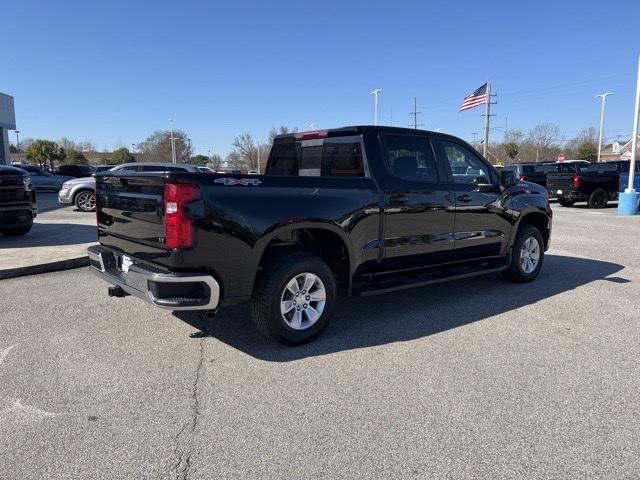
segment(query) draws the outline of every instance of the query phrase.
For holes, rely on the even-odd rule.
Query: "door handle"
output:
[[[390,198],[390,202],[393,203],[406,203],[409,201],[409,197],[406,195],[400,194],[402,195],[392,195]]]
[[[470,195],[466,194],[465,194],[457,197],[458,200],[467,203],[471,201],[472,201],[472,197]]]

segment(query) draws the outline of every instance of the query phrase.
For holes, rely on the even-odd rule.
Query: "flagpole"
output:
[[[486,100],[485,128],[484,135],[483,155],[486,159],[487,157],[489,137],[489,122],[490,116],[491,94],[491,84],[487,81]]]

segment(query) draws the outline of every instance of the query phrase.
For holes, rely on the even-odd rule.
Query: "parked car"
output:
[[[78,210],[85,212],[90,212],[95,210],[95,177],[70,179],[63,184],[58,194],[58,199],[59,203],[68,204],[75,204]],[[113,166],[107,171],[150,172],[180,171],[199,172],[198,166],[187,164],[174,164],[158,162],[134,162]]]
[[[94,173],[98,173],[100,172],[109,170],[117,166],[118,165],[98,165],[100,166],[96,166],[95,169]]]
[[[548,190],[557,196],[559,205],[571,207],[577,202],[586,201],[590,208],[604,208],[610,200],[617,200],[621,173],[629,170],[629,161],[613,161],[615,162],[592,163],[586,169],[582,168],[578,171],[567,170],[548,174]],[[637,169],[640,162],[637,162]]]
[[[59,166],[56,173],[60,175],[64,175],[76,178],[90,177],[95,173],[96,169],[93,165],[78,165],[72,164],[70,165],[63,165]]]
[[[136,174],[114,170],[96,175],[98,245],[88,249],[92,270],[111,285],[110,296],[134,295],[156,306],[172,310],[217,310],[219,306],[251,302],[251,315],[259,330],[285,344],[301,344],[317,336],[329,323],[338,294],[365,296],[498,271],[513,282],[530,282],[539,274],[550,238],[552,213],[545,190],[537,185],[519,183],[511,171],[500,174],[466,142],[450,135],[404,128],[361,126],[277,136],[270,153],[265,175],[207,175],[179,172]]]
[[[33,188],[31,179],[28,173],[21,169],[9,166],[4,166],[0,165],[0,234],[7,236],[22,236],[29,232],[32,228],[33,220],[37,215],[37,211],[36,193]]]
[[[37,166],[22,164],[18,166],[29,174],[32,181],[33,188],[38,191],[59,191],[63,183],[73,177],[61,175],[53,174]]]

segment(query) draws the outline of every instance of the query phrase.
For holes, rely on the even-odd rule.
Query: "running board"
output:
[[[393,282],[388,281],[378,283],[378,285],[368,285],[353,289],[353,295],[365,297],[376,295],[434,284],[463,279],[488,274],[501,272],[507,269],[509,266],[502,266],[491,268],[481,268],[456,275],[448,276],[443,276],[427,278],[426,275],[419,278],[400,280]]]

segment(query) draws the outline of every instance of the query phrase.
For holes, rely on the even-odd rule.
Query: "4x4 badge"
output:
[[[228,186],[238,185],[245,186],[251,185],[256,186],[262,183],[259,179],[254,179],[244,178],[240,179],[232,178],[228,178],[219,178],[215,180],[215,183],[221,183]]]

